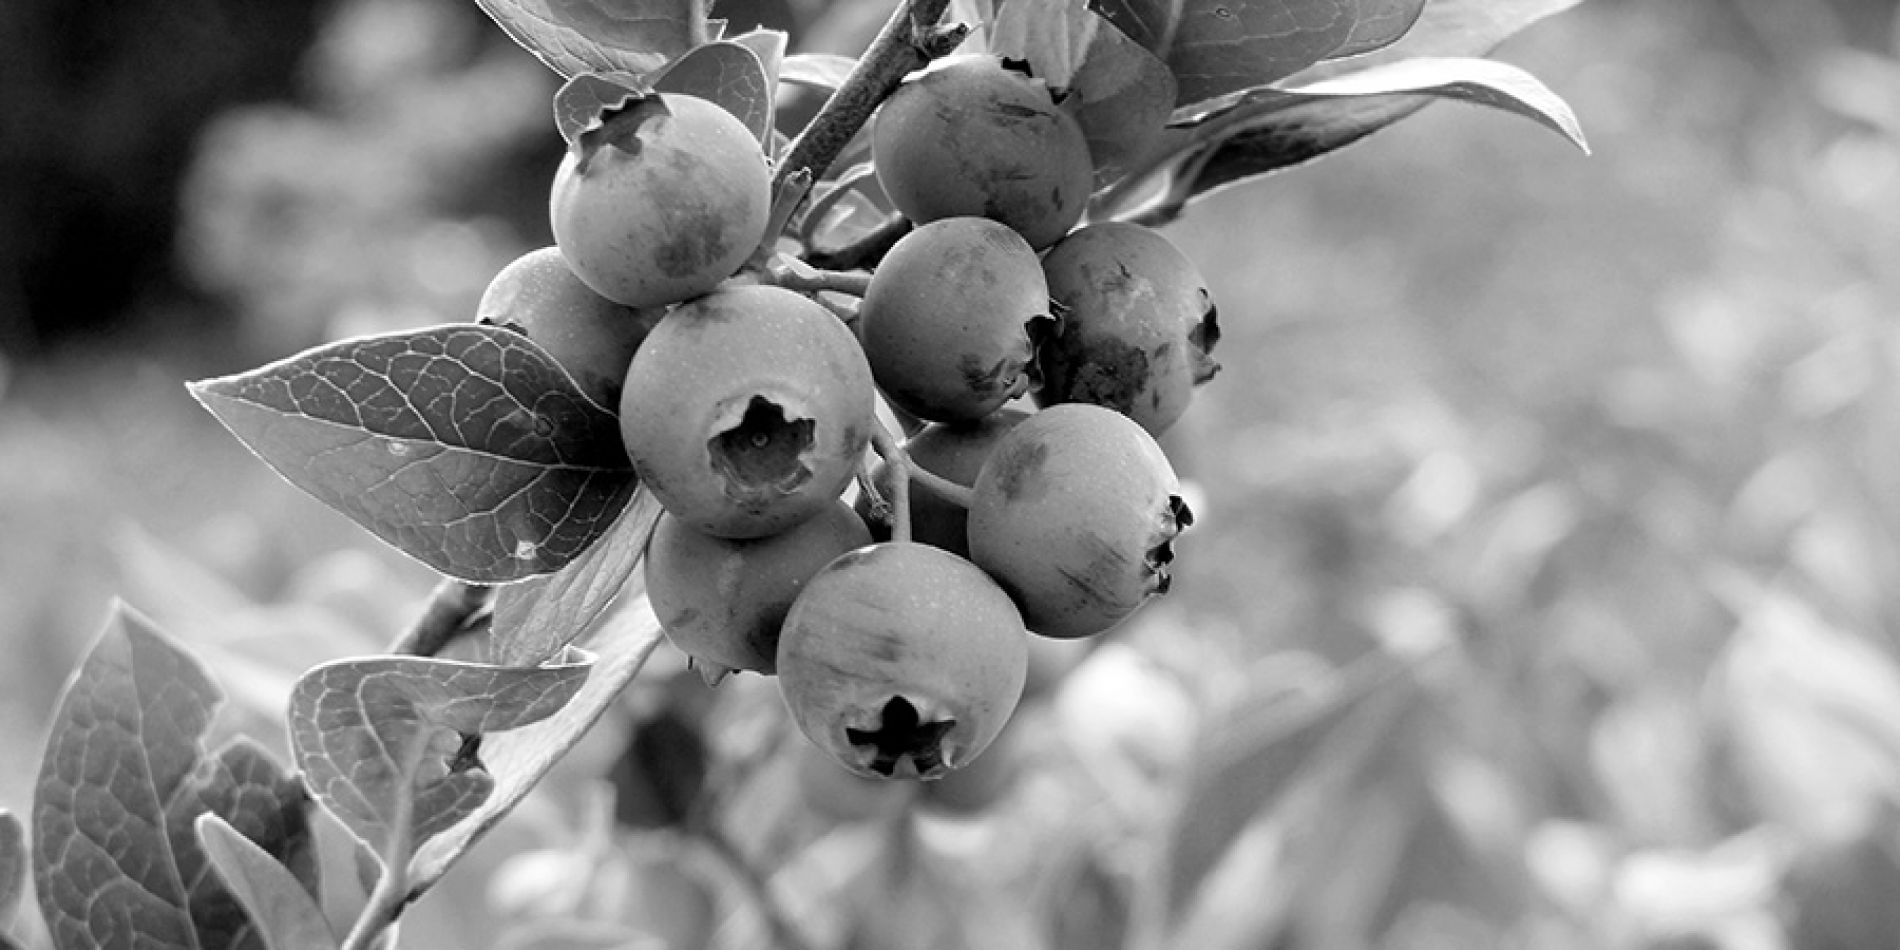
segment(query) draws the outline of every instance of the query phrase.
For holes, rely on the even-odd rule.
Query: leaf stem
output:
[[[894,11],[849,74],[791,144],[778,167],[774,183],[775,193],[783,188],[791,177],[803,170],[815,181],[822,178],[833,162],[884,99],[899,86],[905,76],[953,50],[968,33],[968,26],[936,27],[950,0],[904,0]]]
[[[473,584],[452,578],[444,578],[434,589],[421,615],[389,648],[389,653],[422,656],[434,656],[467,627],[471,620],[489,604],[494,589],[490,586]]]

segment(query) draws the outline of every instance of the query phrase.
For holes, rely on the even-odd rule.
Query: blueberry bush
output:
[[[1097,776],[1118,807],[1041,829],[1058,847],[994,854],[918,817],[977,814],[1044,789],[1060,681],[1083,656],[1114,656],[1109,635],[1192,571],[1193,500],[1162,443],[1203,385],[1249,385],[1246,364],[1217,373],[1218,306],[1198,265],[1165,232],[1205,198],[1303,165],[1447,99],[1516,113],[1584,146],[1572,109],[1525,70],[1484,57],[1503,40],[1575,0],[902,1],[858,57],[792,52],[781,30],[731,31],[695,0],[477,0],[495,25],[560,78],[548,131],[567,145],[546,189],[552,243],[498,269],[477,310],[456,321],[328,341],[248,371],[191,382],[190,395],[275,473],[440,578],[416,619],[381,648],[313,663],[290,683],[278,737],[213,728],[233,683],[133,604],[119,604],[59,697],[26,821],[0,812],[0,924],[19,913],[27,879],[52,946],[360,948],[397,946],[400,925],[554,773],[597,767],[599,735],[618,745],[567,817],[570,840],[520,854],[490,873],[499,947],[1240,946],[1277,931],[1290,895],[1238,898],[1278,847],[1261,818],[1348,786],[1405,712],[1431,650],[1382,650],[1335,670],[1289,655],[1252,674],[1272,697],[1201,737],[1168,795],[1144,773]],[[1101,686],[1137,711],[1177,687],[1127,664]],[[630,704],[628,684],[668,663],[691,670]],[[609,826],[652,830],[645,851],[610,847]],[[1107,834],[1088,822],[1131,823],[1160,815],[1148,835]],[[803,97],[823,105],[789,122],[780,107]]]

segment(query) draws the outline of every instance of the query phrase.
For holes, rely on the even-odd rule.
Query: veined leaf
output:
[[[1396,42],[1413,28],[1427,5],[1427,0],[1358,0],[1355,26],[1344,43],[1327,56],[1331,59],[1363,55]]]
[[[1160,199],[1151,199],[1143,213],[1165,220],[1176,215],[1187,202],[1217,188],[1307,162],[1378,131],[1442,98],[1474,103],[1526,116],[1561,134],[1587,153],[1587,142],[1571,108],[1533,76],[1515,66],[1491,60],[1436,58],[1398,61],[1293,88],[1270,88],[1249,92],[1222,111],[1167,130],[1166,162],[1119,183],[1098,199],[1094,212],[1099,216],[1126,213],[1160,179],[1164,184]]]
[[[1358,23],[1354,0],[1185,0],[1165,59],[1177,80],[1177,104],[1195,103],[1280,80],[1323,59],[1348,41]]]
[[[55,713],[35,792],[33,862],[38,903],[55,945],[63,950],[107,946],[205,948],[262,946],[244,911],[219,882],[193,832],[197,817],[208,812],[217,814],[287,867],[308,887],[313,872],[301,788],[258,745],[241,739],[208,756],[201,745],[223,696],[200,661],[137,613],[116,604],[111,618],[64,691]]]
[[[1070,80],[1065,107],[1071,109],[1086,135],[1099,187],[1115,181],[1160,138],[1175,101],[1175,81],[1166,64],[1117,29],[1097,29],[1083,61]]]
[[[537,665],[592,628],[613,605],[641,563],[648,540],[660,513],[659,505],[648,492],[641,492],[609,529],[586,553],[559,571],[502,587],[496,591],[489,654],[499,666]]]
[[[1026,61],[1029,65],[1031,74],[1056,90],[1066,90],[1089,50],[1100,27],[1104,25],[1101,17],[1091,12],[1083,0],[1015,0],[1003,4],[989,32],[988,50],[1007,59]]]
[[[749,43],[722,40],[697,47],[651,78],[655,91],[689,94],[715,102],[740,119],[763,145],[768,142],[772,127],[774,84],[761,58]],[[777,47],[783,49],[783,33],[773,33],[778,37]],[[768,49],[772,44],[754,39]]]
[[[1369,53],[1349,59],[1328,59],[1287,78],[1283,85],[1297,86],[1386,63],[1418,57],[1476,57],[1488,54],[1509,37],[1543,19],[1573,7],[1582,0],[1428,0],[1409,29],[1394,42]],[[1389,0],[1361,0],[1361,8],[1387,6]]]
[[[337,509],[382,539],[440,572],[472,583],[498,584],[560,569],[605,532],[632,495],[636,483],[613,414],[591,402],[546,352],[517,332],[470,323],[366,337],[323,346],[246,373],[192,383],[191,393],[248,447],[293,484]]]
[[[856,65],[856,59],[835,54],[801,53],[789,55],[784,58],[780,74],[781,81],[817,88],[829,93],[836,90]]]
[[[314,898],[287,868],[217,815],[209,812],[200,815],[195,823],[197,839],[225,885],[244,908],[269,950],[326,950],[339,946]]]
[[[375,656],[334,661],[310,670],[293,689],[288,717],[293,755],[310,792],[378,855],[407,857],[416,846],[474,813],[486,801],[495,784],[483,757],[485,736],[534,723],[554,715],[581,689],[594,662],[590,655],[572,651],[551,666],[505,667],[413,656]]]
[[[705,0],[475,0],[508,36],[565,79],[586,72],[648,74],[710,39]]]
[[[636,576],[622,595],[617,608],[576,643],[594,657],[593,669],[579,691],[555,714],[534,723],[484,738],[481,748],[482,760],[494,783],[486,800],[457,823],[419,846],[410,864],[410,881],[414,890],[428,887],[492,826],[504,817],[605,712],[645,663],[651,652],[664,638]]]

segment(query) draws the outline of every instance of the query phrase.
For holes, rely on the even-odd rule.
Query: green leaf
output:
[[[608,115],[651,93],[653,88],[646,81],[628,74],[585,73],[572,77],[557,90],[553,98],[553,106],[556,128],[571,150],[578,150],[583,136],[602,127]]]
[[[571,651],[552,666],[504,667],[415,656],[378,656],[340,660],[311,669],[293,689],[288,717],[293,756],[311,793],[380,857],[409,855],[416,846],[474,813],[487,799],[495,783],[484,760],[484,736],[528,725],[554,715],[581,689],[594,662],[585,652]]]
[[[4,931],[16,915],[24,896],[27,871],[27,859],[24,830],[19,818],[7,809],[0,809],[0,931]]]
[[[656,91],[693,95],[715,102],[740,119],[763,145],[768,142],[772,129],[774,85],[761,58],[748,43],[721,41],[697,47],[651,79]],[[783,46],[783,33],[776,33],[779,48]]]
[[[242,909],[218,881],[192,830],[199,814],[216,813],[308,881],[312,871],[302,789],[256,744],[240,740],[207,757],[201,745],[223,696],[200,661],[133,610],[116,604],[111,618],[64,691],[55,712],[35,792],[33,862],[39,906],[55,945],[61,949],[119,946],[210,948],[262,946]]]
[[[1132,40],[1158,56],[1164,56],[1171,44],[1176,26],[1184,10],[1185,0],[1092,0],[1090,7]]]
[[[497,584],[560,569],[606,531],[636,486],[614,414],[592,403],[546,352],[517,332],[476,324],[456,324],[349,340],[324,346],[243,374],[192,383],[191,393],[248,447],[293,484],[347,515],[380,538],[444,574],[473,583]]]
[[[1270,88],[1252,91],[1225,106],[1225,110],[1167,131],[1169,157],[1157,171],[1151,168],[1113,187],[1097,201],[1096,214],[1109,215],[1128,211],[1127,204],[1148,193],[1157,179],[1166,185],[1144,213],[1170,219],[1189,201],[1221,187],[1305,163],[1372,134],[1440,99],[1470,102],[1526,116],[1559,133],[1588,154],[1586,139],[1570,106],[1538,80],[1517,67],[1491,60],[1439,58],[1402,60],[1293,88]]]
[[[1168,846],[1167,907],[1172,918],[1187,910],[1200,884],[1257,815],[1274,807],[1296,783],[1306,778],[1329,745],[1356,721],[1356,712],[1379,713],[1379,704],[1370,702],[1400,683],[1409,668],[1388,656],[1375,654],[1316,682],[1307,664],[1271,667],[1244,691],[1246,703],[1226,721],[1218,723],[1203,736]]]
[[[593,627],[609,609],[638,568],[661,508],[648,492],[641,492],[603,537],[584,554],[559,572],[504,586],[496,592],[489,654],[499,666],[525,666],[539,664]]]
[[[195,823],[196,837],[224,884],[244,908],[269,950],[322,950],[339,946],[314,898],[293,873],[217,815],[209,812],[200,815]]]
[[[803,53],[785,56],[780,71],[780,79],[784,82],[807,86],[831,92],[841,86],[856,64],[856,60],[842,55],[814,53]]]
[[[1296,86],[1389,62],[1422,57],[1473,57],[1487,55],[1507,38],[1545,18],[1571,8],[1582,0],[1430,0],[1407,31],[1397,41],[1364,56],[1320,62],[1289,78],[1283,85]],[[1385,0],[1361,0],[1361,7],[1386,5]]]
[[[1097,29],[1078,70],[1071,79],[1065,107],[1071,109],[1087,138],[1099,188],[1117,180],[1160,139],[1176,98],[1174,77],[1165,63],[1117,29]]]
[[[710,39],[704,0],[476,0],[477,4],[516,42],[565,79],[587,72],[648,74]]]
[[[989,51],[1010,60],[1020,60],[1029,64],[1030,73],[1058,91],[1067,89],[1099,32],[1102,25],[1102,18],[1090,11],[1083,0],[1019,0],[1003,4],[989,32]]]
[[[554,715],[523,727],[484,738],[480,754],[495,785],[485,802],[452,827],[420,846],[410,864],[411,888],[425,888],[440,877],[484,833],[508,813],[609,708],[663,638],[659,625],[640,589],[624,590],[617,608],[575,644],[595,657],[591,673],[576,695]]]
[[[1318,62],[1348,41],[1358,23],[1354,0],[1185,0],[1165,59],[1177,79],[1177,104],[1190,104],[1274,82]]]
[[[1427,5],[1426,0],[1359,0],[1355,26],[1345,42],[1326,57],[1332,59],[1363,55],[1394,43],[1412,29]]]

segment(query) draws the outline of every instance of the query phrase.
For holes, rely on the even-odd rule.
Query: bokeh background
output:
[[[1895,4],[1865,0],[1591,0],[1514,38],[1495,55],[1532,70],[1576,107],[1595,155],[1503,113],[1444,103],[1319,163],[1223,192],[1167,229],[1201,265],[1221,306],[1223,372],[1166,441],[1202,518],[1183,542],[1174,592],[1090,652],[1052,650],[990,786],[936,795],[834,784],[786,735],[768,685],[735,681],[709,694],[663,653],[620,712],[524,810],[410,914],[405,946],[1107,946],[1155,891],[1154,859],[1200,833],[1234,841],[1168,934],[1175,946],[1307,948],[1888,948],[1900,946],[1900,58]],[[420,604],[432,578],[275,478],[188,399],[183,381],[241,370],[344,335],[470,318],[488,277],[520,252],[548,242],[544,194],[561,149],[547,110],[555,79],[463,0],[199,0],[82,5],[16,0],[0,6],[0,687],[0,807],[26,812],[45,716],[117,596],[202,650],[234,695],[230,724],[282,742],[270,709],[303,666],[385,644]],[[720,7],[736,23],[795,28],[795,49],[855,52],[883,14],[881,3],[760,2]],[[727,817],[713,846],[679,829],[697,794],[717,797]],[[531,943],[582,919],[603,942]]]

